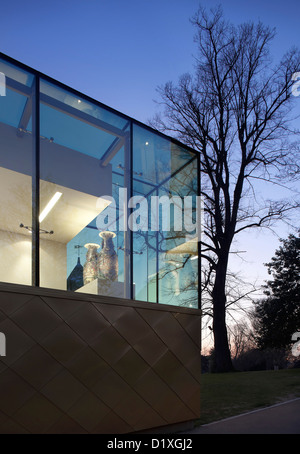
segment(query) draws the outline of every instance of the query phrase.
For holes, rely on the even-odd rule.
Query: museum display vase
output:
[[[99,244],[92,243],[89,243],[85,244],[85,248],[87,248],[86,259],[86,261],[83,268],[83,279],[84,285],[85,285],[91,282],[98,277],[98,258],[97,249],[100,247]]]
[[[116,252],[114,248],[113,238],[116,236],[115,233],[108,231],[104,231],[99,234],[103,241],[102,244],[102,248],[98,255],[98,275],[99,279],[103,279],[111,281],[117,281],[118,277],[118,257]]]

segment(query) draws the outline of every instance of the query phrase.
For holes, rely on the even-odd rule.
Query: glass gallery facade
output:
[[[2,337],[0,348],[0,433],[131,433],[151,428],[190,422],[200,417],[200,385],[201,311],[199,307],[198,279],[200,266],[198,258],[199,214],[199,155],[181,144],[5,56],[0,54],[0,290],[0,333]]]
[[[197,202],[199,194],[199,161],[197,153],[174,140],[71,89],[5,56],[0,54],[0,178],[1,190],[0,245],[1,249],[0,282],[116,297],[147,302],[195,308],[199,307],[198,285],[199,271],[197,231]]]

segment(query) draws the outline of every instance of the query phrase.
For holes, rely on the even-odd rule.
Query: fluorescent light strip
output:
[[[41,213],[39,217],[39,222],[42,222],[52,209],[62,195],[62,193],[60,192],[56,192],[52,198],[50,200],[44,209]]]

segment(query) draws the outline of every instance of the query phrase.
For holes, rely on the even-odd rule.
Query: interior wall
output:
[[[0,248],[1,252],[0,269],[0,281],[4,282],[21,284],[26,285],[31,285],[31,236],[17,233],[0,230]],[[46,240],[41,238],[40,243],[40,286],[66,290],[66,245],[54,241]]]
[[[0,279],[2,282],[15,283],[27,285],[31,285],[31,237],[29,236],[12,232],[0,230],[0,248],[1,252],[0,269]]]
[[[65,244],[49,240],[41,239],[40,242],[40,286],[43,287],[65,290],[67,289],[67,259],[66,246]]]

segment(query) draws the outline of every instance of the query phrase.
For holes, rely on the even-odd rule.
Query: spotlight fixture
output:
[[[20,225],[20,228],[24,228],[30,232],[31,233],[33,232],[33,228],[30,226],[25,226],[22,222]],[[52,235],[54,232],[53,230],[49,231],[48,231],[44,229],[40,229],[39,232],[42,234],[48,234]]]

